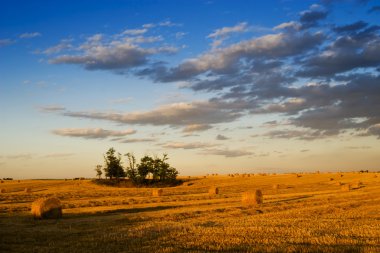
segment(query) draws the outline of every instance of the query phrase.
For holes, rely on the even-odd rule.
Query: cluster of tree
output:
[[[126,155],[128,161],[128,165],[124,169],[122,163],[122,155],[116,152],[114,148],[110,148],[104,156],[105,166],[104,164],[103,170],[106,177],[111,179],[115,178],[118,179],[126,177],[130,179],[134,183],[140,184],[144,184],[150,182],[161,182],[166,183],[173,182],[177,179],[178,172],[175,168],[171,167],[169,163],[167,162],[168,158],[167,154],[164,154],[162,158],[156,157],[158,156],[152,157],[147,155],[141,158],[140,163],[137,163],[135,156],[131,153],[124,154]],[[102,173],[102,165],[97,165],[95,170],[100,180]]]

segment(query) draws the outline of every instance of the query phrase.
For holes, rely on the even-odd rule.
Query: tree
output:
[[[128,165],[125,172],[125,173],[127,177],[131,179],[132,181],[136,182],[137,180],[138,174],[136,160],[135,156],[131,153],[128,153],[124,155],[127,156],[128,160],[129,167]]]
[[[141,158],[140,163],[138,166],[137,171],[138,169],[138,180],[139,182],[143,182],[146,181],[146,176],[150,173],[154,174],[153,173],[153,166],[154,162],[153,158],[152,158],[148,156],[143,156],[145,157]]]
[[[158,157],[145,156],[140,160],[140,164],[137,165],[137,177],[131,178],[133,182],[144,183],[148,182],[146,178],[151,172],[153,178],[152,182],[171,182],[175,181],[178,174],[178,171],[167,163],[168,155],[164,154],[162,159]]]
[[[105,165],[104,169],[106,177],[109,177],[111,180],[113,177],[117,178],[124,177],[125,175],[122,165],[121,159],[121,155],[119,152],[116,156],[116,152],[114,148],[110,148],[107,152],[105,156],[104,154]]]
[[[96,165],[96,166],[95,170],[99,179],[100,179],[102,174],[102,170],[100,169],[102,169],[102,165]]]

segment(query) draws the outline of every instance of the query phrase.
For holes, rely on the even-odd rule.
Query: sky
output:
[[[197,175],[209,173],[276,173],[326,171],[380,170],[380,2],[375,0],[315,1],[272,0],[260,1],[168,1],[136,1],[16,1],[3,2],[0,12],[0,177],[27,178],[52,178],[95,177],[95,165],[104,164],[103,155],[111,146],[123,155],[131,151],[138,159],[145,155],[157,155],[168,154],[170,163],[183,175]]]

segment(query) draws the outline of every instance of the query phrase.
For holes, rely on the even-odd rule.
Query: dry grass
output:
[[[85,179],[79,186],[73,180],[33,180],[17,182],[4,182],[2,188],[6,189],[6,193],[0,195],[0,252],[174,252],[337,252],[380,252],[380,179],[374,177],[373,173],[344,173],[344,177],[338,179],[345,185],[359,181],[363,183],[359,188],[341,192],[340,187],[328,180],[332,175],[327,173],[313,174],[304,173],[301,178],[296,178],[294,174],[256,175],[250,177],[228,176],[193,177],[183,185],[164,189],[165,194],[158,198],[152,197],[152,188],[112,188],[93,184]],[[34,220],[30,212],[32,202],[40,198],[48,198],[53,196],[60,198],[63,208],[63,218],[58,220]],[[265,194],[263,203],[259,205],[260,210],[245,208],[242,202],[242,193],[253,189],[261,189]],[[216,185],[220,191],[219,195],[209,195],[208,190]],[[275,183],[281,185],[280,193],[272,188]],[[24,193],[25,188],[33,189],[32,193]]]

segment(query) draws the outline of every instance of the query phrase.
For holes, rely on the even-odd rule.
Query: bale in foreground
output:
[[[345,184],[341,186],[341,190],[344,191],[350,191],[351,189],[351,185],[349,184]]]
[[[219,194],[219,188],[215,187],[211,187],[210,189],[209,187],[209,195],[215,195]]]
[[[254,192],[244,192],[242,195],[242,203],[247,206],[253,206],[264,203],[263,202],[263,196],[262,191],[258,189]]]
[[[38,199],[32,203],[32,206],[31,211],[35,219],[57,219],[62,217],[62,205],[59,199],[55,198],[51,197],[53,198],[44,198]]]

